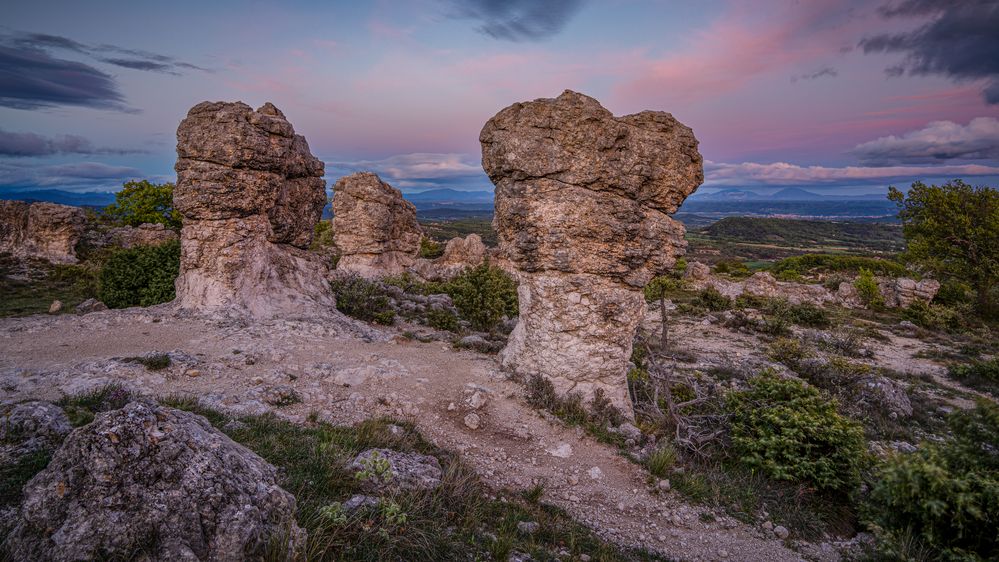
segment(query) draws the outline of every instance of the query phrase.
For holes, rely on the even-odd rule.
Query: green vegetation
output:
[[[840,246],[845,249],[871,251],[892,252],[901,250],[904,245],[899,225],[881,223],[837,222],[755,217],[725,217],[698,231],[698,234],[719,240],[761,243],[793,247]]]
[[[53,300],[60,300],[64,306],[64,311],[70,311],[80,302],[97,296],[98,280],[98,270],[88,264],[78,265],[56,264],[34,260],[22,263],[6,255],[0,255],[0,317],[23,316],[47,312]]]
[[[434,259],[443,255],[444,251],[444,244],[443,244],[425,236],[421,238],[418,254],[419,258]]]
[[[729,393],[726,397],[726,408],[731,414],[731,436],[735,454],[741,463],[776,480],[808,483],[820,490],[852,491],[860,481],[860,470],[866,454],[862,426],[838,414],[836,402],[823,396],[818,390],[793,379],[782,379],[772,374],[764,373],[748,381],[751,389]]]
[[[223,413],[200,406],[193,398],[175,397],[162,400],[164,404],[203,415],[211,424],[277,467],[281,486],[297,497],[297,523],[309,532],[303,560],[505,560],[516,550],[539,560],[552,560],[564,548],[574,560],[584,554],[595,560],[618,561],[659,559],[642,551],[622,549],[603,541],[559,509],[536,501],[529,501],[514,492],[490,490],[457,456],[427,443],[409,424],[385,419],[367,421],[352,427],[313,422],[304,427],[271,416],[241,417],[236,425]],[[342,504],[354,494],[363,493],[364,483],[346,467],[350,460],[369,448],[387,448],[436,456],[443,467],[443,483],[435,490],[392,493],[380,497],[376,506],[349,513]],[[97,413],[123,406],[129,395],[118,387],[108,387],[83,396],[68,397],[59,404],[71,412],[74,425],[89,423]],[[48,455],[39,455],[0,470],[0,505],[17,505],[23,484],[48,464]],[[524,521],[539,522],[539,531],[530,535],[518,532],[517,523]],[[270,552],[265,560],[285,560],[282,552]]]
[[[805,254],[783,259],[775,263],[770,269],[775,275],[786,275],[790,272],[801,275],[836,272],[858,273],[863,269],[879,275],[894,277],[913,276],[902,264],[891,260],[871,257],[824,254]]]
[[[882,551],[889,559],[904,559],[910,557],[913,550],[927,550],[925,560],[995,560],[999,555],[999,458],[999,405],[982,400],[974,410],[953,412],[948,421],[954,438],[942,443],[924,443],[916,453],[891,457],[879,472],[870,495],[867,514],[881,540]]]
[[[181,217],[179,212],[173,208],[174,183],[154,184],[146,180],[125,182],[123,189],[115,194],[116,202],[110,205],[104,209],[104,216],[116,223],[125,225],[138,226],[144,223],[156,223],[163,224],[170,228],[179,229],[181,225]]]
[[[941,278],[958,280],[969,284],[976,293],[979,314],[988,317],[996,314],[994,298],[999,285],[999,196],[999,190],[985,186],[973,187],[960,180],[953,180],[941,186],[913,183],[907,194],[891,186],[888,197],[897,204],[907,246],[905,258],[936,274]]]
[[[647,468],[652,475],[660,478],[664,478],[668,476],[670,471],[676,463],[678,458],[678,453],[676,449],[672,444],[668,442],[662,445],[650,454],[645,463]]]
[[[526,399],[531,405],[548,411],[570,425],[584,427],[594,436],[604,442],[620,446],[624,440],[619,434],[608,432],[608,425],[619,425],[623,420],[621,413],[603,394],[602,390],[598,389],[588,407],[583,403],[581,395],[577,393],[570,393],[566,395],[559,395],[551,381],[542,375],[533,374],[525,382]]]
[[[384,290],[378,283],[367,280],[357,275],[352,275],[331,282],[331,287],[335,296],[337,309],[347,315],[360,320],[386,325],[391,325],[395,318],[395,312],[390,304],[389,297]]]
[[[157,246],[117,250],[108,259],[101,270],[98,298],[110,308],[123,308],[135,306],[149,306],[173,300],[175,296],[174,282],[180,271],[180,245],[177,240]]]
[[[515,317],[518,313],[517,289],[515,281],[500,268],[490,265],[487,261],[480,265],[466,270],[445,284],[443,289],[450,296],[461,317],[471,323],[473,329],[483,331],[493,330],[504,317]]]
[[[171,359],[169,355],[165,353],[153,353],[145,356],[137,357],[129,357],[124,359],[124,361],[142,364],[144,366],[149,370],[154,371],[165,369],[171,365]]]
[[[450,220],[436,220],[423,219],[419,221],[425,232],[435,240],[441,242],[445,242],[455,237],[464,237],[470,234],[478,234],[486,246],[493,247],[498,243],[497,236],[492,226],[492,215],[488,214],[484,216]]]
[[[877,310],[884,306],[884,301],[877,282],[871,270],[865,268],[861,268],[857,277],[854,281],[854,286],[862,303],[869,308]]]
[[[714,272],[717,274],[722,274],[737,278],[747,277],[751,275],[752,273],[748,267],[742,262],[737,260],[723,260],[716,263],[714,267]]]
[[[712,286],[708,286],[700,292],[694,300],[692,304],[706,309],[710,311],[723,311],[733,307],[732,299],[722,294]]]
[[[963,364],[954,365],[949,370],[950,376],[958,380],[964,385],[999,396],[999,356],[988,360],[975,361]]]
[[[938,304],[928,303],[921,301],[915,301],[901,311],[902,318],[908,320],[925,329],[937,331],[948,331],[959,330],[966,327],[971,312],[966,305],[957,308]]]

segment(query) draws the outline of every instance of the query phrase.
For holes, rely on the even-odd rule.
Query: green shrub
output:
[[[780,281],[789,282],[802,282],[803,278],[800,272],[792,268],[784,269],[776,273],[776,279]]]
[[[714,272],[717,274],[726,274],[735,277],[748,277],[752,273],[748,267],[743,262],[736,260],[723,260],[714,265]]]
[[[419,258],[434,259],[443,255],[444,249],[444,245],[428,237],[425,236],[421,238],[418,254]]]
[[[456,332],[459,330],[459,325],[458,318],[450,311],[442,309],[430,309],[425,314],[427,325],[435,329]]]
[[[331,287],[335,296],[337,309],[347,315],[360,320],[387,325],[391,325],[395,317],[395,313],[390,304],[389,297],[378,283],[366,280],[356,275],[351,275],[331,282]]]
[[[332,228],[332,220],[321,220],[314,226],[314,235],[309,249],[315,251],[321,250],[327,248],[335,248],[334,235]]]
[[[839,272],[859,272],[862,268],[880,275],[894,277],[913,276],[902,264],[887,259],[847,255],[821,254],[806,254],[798,256],[785,258],[775,263],[770,269],[777,276],[785,271],[794,271],[800,273]]]
[[[776,317],[783,323],[789,323],[808,327],[821,328],[829,327],[832,323],[828,313],[825,309],[813,304],[805,302],[797,304],[793,304],[782,298],[768,299],[762,307],[765,314]]]
[[[933,300],[933,303],[947,306],[951,306],[973,302],[973,291],[971,286],[963,282],[952,279],[947,279],[942,282],[938,291]]]
[[[646,461],[646,466],[651,474],[659,478],[665,478],[676,463],[678,454],[676,449],[671,443],[667,442],[660,446],[650,454]]]
[[[514,317],[518,314],[517,286],[513,279],[502,270],[486,262],[476,267],[468,269],[448,282],[443,289],[450,296],[461,317],[471,323],[473,329],[482,331],[491,330],[505,317]]]
[[[685,282],[671,275],[664,275],[653,278],[644,288],[644,293],[645,297],[648,302],[658,302],[661,297],[669,299],[681,292],[686,288]]]
[[[877,309],[884,306],[884,302],[877,282],[872,271],[865,268],[861,268],[857,277],[854,281],[854,286],[862,303],[869,308],[873,309]]]
[[[999,357],[990,360],[982,361],[976,361],[969,363],[952,366],[949,371],[950,376],[973,388],[993,393],[999,395]]]
[[[693,304],[697,305],[712,311],[722,311],[732,308],[732,300],[728,297],[720,293],[717,289],[712,286],[708,286],[700,292],[695,299]]]
[[[773,361],[785,364],[792,369],[796,370],[798,365],[804,360],[810,358],[814,355],[811,350],[802,345],[800,340],[792,338],[780,337],[773,341],[770,345],[768,352],[768,357]]]
[[[135,306],[149,306],[173,300],[175,296],[174,282],[179,273],[180,265],[180,245],[178,241],[172,241],[159,246],[143,247],[115,251],[104,264],[100,272],[98,298],[110,308],[123,308]]]
[[[883,467],[872,489],[867,511],[870,519],[889,553],[898,555],[907,537],[913,537],[934,552],[933,559],[958,560],[996,560],[999,555],[999,471],[999,405],[982,400],[974,410],[951,413],[948,424],[954,435],[952,440],[942,443],[924,443],[916,453],[892,457]]]
[[[776,480],[807,483],[821,490],[849,491],[857,486],[865,453],[865,444],[861,425],[838,414],[836,401],[825,397],[816,389],[797,380],[780,378],[772,373],[766,372],[750,380],[748,390],[731,392],[726,397],[726,408],[731,414],[731,436],[735,454],[739,461],[754,471],[759,471]]]

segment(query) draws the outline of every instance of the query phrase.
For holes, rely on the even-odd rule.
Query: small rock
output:
[[[590,555],[584,554],[580,554],[578,559],[582,562],[589,562],[591,559]]]
[[[395,436],[399,436],[404,434],[405,430],[401,427],[395,424],[389,424],[387,427],[389,433]]]
[[[248,426],[244,423],[238,420],[230,420],[224,425],[222,429],[227,432],[232,432],[242,430],[247,428]]]
[[[457,408],[456,404],[454,402],[450,402],[448,405],[447,410],[450,411],[455,411]]]
[[[107,310],[108,308],[104,303],[94,298],[90,298],[82,302],[75,307],[76,314],[87,314]]]
[[[530,535],[534,534],[540,528],[540,524],[536,522],[532,521],[522,521],[517,524],[518,533],[519,532],[523,534]]]
[[[788,529],[783,526],[775,526],[773,531],[776,537],[783,540],[788,538],[790,533]]]
[[[186,375],[193,378],[198,377],[202,374],[201,373],[200,371],[196,369],[187,369],[189,370],[185,371],[185,375]]]
[[[463,420],[465,426],[472,430],[476,430],[480,427],[481,421],[479,416],[473,412],[466,415]]]
[[[662,491],[668,491],[671,489],[671,485],[669,480],[667,479],[663,479],[658,481],[658,489]]]
[[[552,449],[547,450],[548,453],[553,456],[559,458],[569,458],[572,454],[572,448],[570,444],[566,443],[560,443],[559,445]]]
[[[594,465],[588,472],[589,477],[594,480],[599,480],[602,476],[602,472],[600,468]]]
[[[471,395],[466,402],[469,407],[476,410],[482,408],[487,403],[487,399],[484,393],[477,391],[471,394]]]
[[[576,485],[580,482],[578,477],[574,475],[570,475],[568,478],[568,483],[571,485]]]
[[[773,522],[769,521],[765,521],[762,525],[763,529],[768,532],[772,532],[774,528]]]
[[[357,456],[347,467],[356,474],[365,473],[362,479],[367,489],[381,492],[386,490],[397,491],[435,489],[441,485],[442,471],[439,461],[435,457],[416,453],[406,453],[389,449],[368,449]]]
[[[267,388],[263,394],[263,401],[272,406],[285,406],[301,402],[301,398],[295,389],[287,385],[278,385]]]
[[[61,311],[63,307],[63,303],[59,300],[54,300],[51,304],[48,310],[48,314],[57,314]]]
[[[344,510],[348,512],[354,512],[362,509],[378,507],[379,502],[379,498],[372,496],[359,494],[353,496],[344,503],[343,506]]]
[[[642,434],[640,430],[632,424],[626,422],[617,427],[617,432],[626,438],[637,442],[641,440]]]

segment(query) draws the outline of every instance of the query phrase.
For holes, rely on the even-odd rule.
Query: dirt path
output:
[[[369,416],[391,415],[411,420],[430,441],[460,453],[491,485],[522,490],[543,482],[544,501],[561,507],[611,541],[632,546],[642,546],[679,560],[785,561],[804,558],[756,528],[723,516],[707,523],[699,519],[704,509],[686,504],[675,492],[653,493],[644,470],[578,430],[547,419],[524,403],[522,387],[504,378],[492,356],[452,350],[449,344],[413,342],[345,321],[279,321],[254,325],[176,317],[168,306],[141,310],[113,311],[85,315],[0,320],[0,399],[7,401],[34,398],[52,399],[119,381],[138,392],[154,395],[186,394],[196,396],[206,404],[236,412],[259,413],[270,411],[299,422],[312,412],[334,423],[352,423]],[[172,352],[172,366],[156,372],[120,359],[153,351]],[[268,406],[268,398],[291,388],[302,397],[301,403],[279,408]]]

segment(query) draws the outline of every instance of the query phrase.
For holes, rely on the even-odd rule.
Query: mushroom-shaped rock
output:
[[[376,174],[369,172],[360,172],[339,179],[335,185],[332,205],[334,216],[332,228],[336,245],[339,249],[341,256],[337,266],[338,270],[357,274],[367,278],[400,274],[413,265],[419,250],[422,231],[417,221],[415,206],[403,198],[401,192],[379,178]]]
[[[19,560],[80,560],[130,558],[141,551],[148,560],[204,560],[235,561],[264,558],[265,550],[279,545],[290,560],[303,543],[304,533],[295,522],[296,499],[277,485],[276,469],[251,451],[232,441],[201,416],[147,402],[134,402],[121,409],[99,414],[91,424],[73,431],[56,452],[48,466],[25,485],[23,503],[4,547]]]
[[[618,407],[630,413],[625,374],[634,335],[645,306],[641,289],[653,276],[670,270],[685,247],[683,226],[669,216],[703,181],[703,163],[692,131],[667,113],[649,111],[617,118],[592,98],[567,90],[560,97],[513,104],[488,121],[480,134],[483,167],[496,187],[494,224],[502,251],[519,272],[520,320],[500,358],[505,367],[524,374],[541,374],[551,379],[559,392],[578,392],[589,398],[599,389]]]
[[[0,252],[10,253],[16,257],[25,257],[38,258],[58,263],[77,263],[75,248],[83,234],[86,223],[85,213],[82,208],[45,202],[34,203],[0,200]]]
[[[179,306],[201,312],[219,312],[257,317],[271,317],[289,314],[329,314],[334,305],[319,257],[306,252],[326,201],[323,163],[311,154],[305,138],[297,134],[279,110],[269,103],[254,111],[244,103],[204,102],[193,107],[177,129],[177,183],[174,193],[174,204],[183,217],[181,271],[176,283]]]

